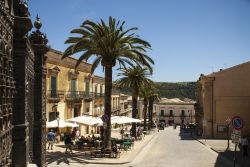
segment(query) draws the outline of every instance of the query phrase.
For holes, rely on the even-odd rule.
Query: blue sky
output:
[[[217,71],[222,68],[227,68],[250,60],[250,0],[122,0],[50,0],[31,0],[29,3],[30,12],[33,20],[38,12],[43,24],[42,31],[46,33],[49,40],[49,45],[53,48],[62,51],[68,46],[63,43],[70,35],[70,30],[79,27],[82,22],[87,19],[98,22],[101,18],[105,20],[110,16],[126,21],[126,28],[139,27],[137,33],[142,38],[150,42],[152,46],[152,50],[148,52],[155,61],[154,72],[152,79],[156,81],[174,82],[189,81],[196,81],[201,73],[207,74]],[[103,76],[101,67],[96,72],[96,74]]]

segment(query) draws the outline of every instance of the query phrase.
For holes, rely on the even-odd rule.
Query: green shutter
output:
[[[77,96],[76,95],[76,81],[77,80],[73,79],[71,81],[71,92],[73,97]]]
[[[51,76],[51,97],[56,97],[57,95],[57,82],[55,81],[57,81],[55,76]]]

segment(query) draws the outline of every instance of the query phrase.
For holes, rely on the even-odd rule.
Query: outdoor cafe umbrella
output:
[[[74,122],[79,123],[77,124],[90,125],[88,126],[101,125],[102,123],[102,122],[101,118],[97,117],[90,116],[84,115],[81,116],[72,118],[67,120],[67,121]]]
[[[118,116],[120,117],[116,117],[112,119],[111,118],[111,123],[114,124],[116,123],[119,124],[134,123],[138,123],[142,121],[138,119],[137,119],[124,116]]]
[[[63,120],[55,120],[53,121],[47,122],[46,125],[47,128],[55,128],[60,127],[58,128],[72,127],[76,127],[80,126],[74,123],[67,122]]]

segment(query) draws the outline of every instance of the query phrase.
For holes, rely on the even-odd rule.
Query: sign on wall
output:
[[[243,122],[242,118],[238,116],[234,116],[232,119],[232,124],[233,128],[237,130],[241,130],[243,127]]]

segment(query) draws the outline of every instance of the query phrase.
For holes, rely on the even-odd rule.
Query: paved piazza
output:
[[[192,139],[189,133],[185,133],[181,134],[179,129],[174,129],[171,127],[169,127],[164,130],[162,130],[152,139],[136,157],[133,161],[127,164],[117,165],[109,165],[99,164],[101,165],[93,164],[85,164],[83,161],[81,164],[77,163],[73,163],[69,164],[65,163],[61,163],[58,165],[52,164],[47,167],[57,166],[64,167],[68,166],[73,167],[83,167],[81,166],[90,167],[116,166],[119,167],[227,167],[233,165],[223,158],[217,156],[219,155],[197,141]]]

